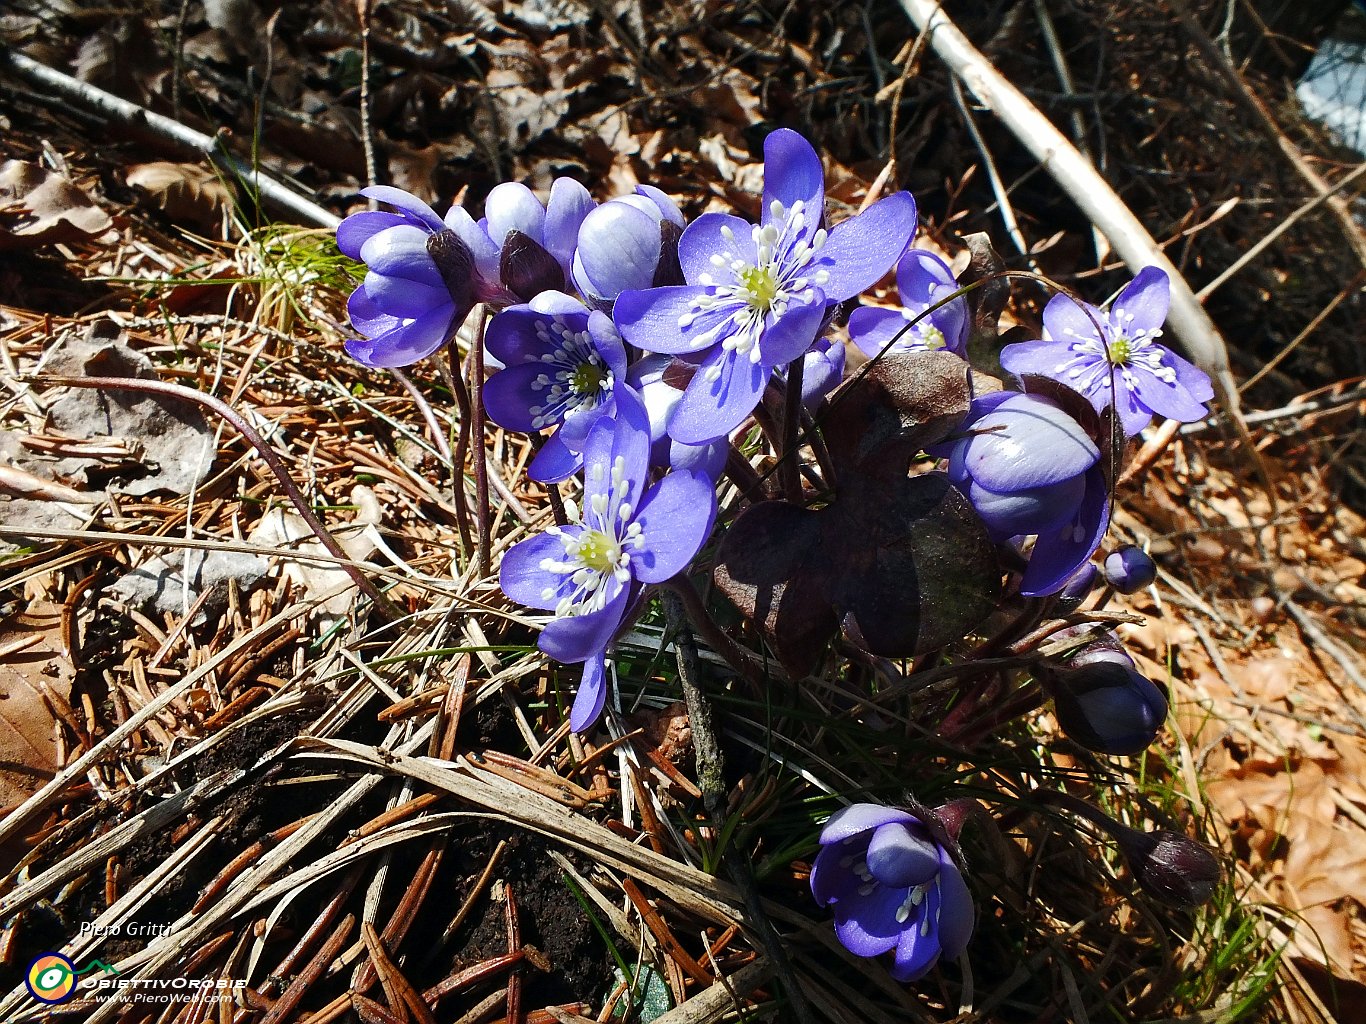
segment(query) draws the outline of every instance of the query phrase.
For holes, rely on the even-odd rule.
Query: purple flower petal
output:
[[[922,904],[914,909],[898,939],[893,966],[889,973],[896,980],[904,983],[914,981],[926,974],[937,962],[943,950],[938,933],[939,921],[941,916],[942,898],[939,885],[935,883],[925,892]]]
[[[390,186],[376,185],[360,190],[360,194],[367,198],[386,203],[416,218],[428,226],[435,233],[443,229],[443,223],[428,204],[406,191]]]
[[[348,257],[354,260],[361,260],[360,251],[365,242],[375,234],[388,228],[410,222],[400,215],[382,211],[365,211],[347,216],[337,228],[337,242],[339,250]]]
[[[1193,396],[1178,382],[1170,384],[1158,378],[1150,369],[1139,363],[1134,363],[1127,368],[1137,381],[1136,390],[1141,402],[1158,415],[1181,422],[1194,422],[1204,418],[1208,414],[1205,405]]]
[[[581,225],[595,204],[587,189],[573,178],[559,177],[552,182],[544,223],[543,245],[559,263],[567,281],[571,273],[573,257]]]
[[[612,498],[630,504],[633,510],[639,506],[648,472],[650,447],[648,421],[643,405],[633,391],[625,389],[620,396],[615,419],[599,418],[588,433],[583,452],[584,465],[591,468],[585,475],[583,500],[585,524],[594,528],[592,508],[600,502],[612,509]]]
[[[635,194],[649,200],[659,211],[660,219],[670,222],[681,229],[686,226],[685,220],[676,203],[665,193],[657,187],[649,185],[636,185]]]
[[[956,959],[966,948],[974,928],[974,909],[971,895],[957,866],[946,852],[942,852],[939,880],[940,898],[939,942],[947,959]]]
[[[845,899],[854,894],[859,884],[859,879],[850,868],[841,862],[847,856],[862,856],[863,850],[858,843],[849,845],[840,844],[824,846],[817,855],[812,865],[810,883],[814,899],[822,906]]]
[[[1161,328],[1166,318],[1170,302],[1170,284],[1167,274],[1159,268],[1151,266],[1143,268],[1123,290],[1112,305],[1114,318],[1128,336],[1138,332],[1150,333]]]
[[[824,172],[820,158],[810,143],[800,134],[789,129],[778,129],[768,134],[764,144],[764,168],[763,223],[767,224],[773,202],[777,200],[788,211],[798,202],[803,203],[807,212],[815,217],[818,225],[824,209]],[[749,228],[747,224],[744,232],[748,235]]]
[[[568,663],[580,662],[603,653],[619,628],[628,605],[628,589],[622,582],[609,575],[603,584],[609,598],[601,610],[581,615],[559,617],[548,623],[542,632],[537,647],[554,659]]]
[[[348,353],[358,362],[370,368],[390,368],[410,365],[432,354],[444,345],[450,334],[458,325],[453,323],[457,310],[450,302],[433,308],[410,322],[372,338],[349,340],[345,346]]]
[[[989,490],[975,479],[970,482],[968,495],[973,507],[991,532],[994,539],[1003,540],[1009,537],[1052,532],[1075,517],[1086,489],[1084,473],[1045,486],[1000,493]]]
[[[843,344],[827,339],[816,342],[815,346],[803,356],[802,405],[808,411],[814,411],[827,394],[841,382],[846,362],[846,352]]]
[[[533,389],[533,384],[545,371],[541,363],[519,363],[495,373],[487,380],[482,389],[484,405],[490,419],[503,428],[524,433],[537,433],[544,424],[537,425],[531,409],[542,401],[542,395]]]
[[[544,532],[516,544],[504,554],[499,569],[499,585],[503,592],[513,601],[538,609],[553,609],[559,601],[565,578],[564,574],[542,568],[541,563],[547,559],[557,561],[564,557],[564,545],[557,534]],[[583,527],[571,525],[559,529],[561,533],[576,537],[583,533]]]
[[[1019,588],[1024,596],[1045,596],[1059,591],[1083,563],[1087,561],[1098,547],[1108,527],[1109,517],[1109,497],[1101,468],[1097,465],[1088,470],[1086,476],[1086,490],[1075,519],[1065,524],[1059,529],[1038,537]]]
[[[1082,307],[1068,295],[1058,294],[1053,296],[1045,307],[1042,317],[1046,341],[1065,342],[1084,340],[1099,340],[1104,336],[1101,332],[1106,322],[1104,314],[1092,306]]]
[[[404,320],[382,312],[368,296],[362,284],[354,290],[348,300],[347,308],[348,316],[352,324],[362,335],[372,338],[402,326]]]
[[[446,214],[444,226],[455,233],[468,248],[473,258],[478,277],[485,282],[492,283],[498,281],[501,244],[494,242],[463,207],[453,206]]]
[[[411,280],[445,290],[445,284],[437,267],[427,250],[427,241],[434,236],[419,227],[409,224],[401,224],[373,234],[361,247],[361,258],[372,273]]]
[[[851,314],[848,323],[848,329],[851,340],[868,358],[875,358],[895,342],[896,347],[912,347],[917,338],[908,318],[901,311],[882,307],[860,307]]]
[[[703,444],[724,436],[741,423],[757,405],[771,373],[770,369],[732,351],[724,351],[718,346],[704,361],[688,386],[668,426],[670,436],[686,444]]]
[[[1000,352],[1000,360],[1003,368],[1018,377],[1028,374],[1056,377],[1062,366],[1073,358],[1068,343],[1061,341],[1031,341],[1006,345]]]
[[[594,346],[616,380],[623,380],[628,370],[628,360],[623,340],[609,316],[595,310],[590,313],[588,319],[588,329]]]
[[[609,202],[588,214],[579,233],[576,267],[581,271],[580,286],[595,296],[614,299],[624,291],[651,288],[660,253],[659,223],[640,210],[621,202]]]
[[[827,304],[819,289],[813,289],[815,296],[813,303],[789,306],[784,314],[767,324],[758,342],[761,364],[768,367],[781,366],[802,357],[813,343],[824,321]],[[747,355],[739,358],[747,359]]]
[[[908,812],[900,809],[872,803],[857,803],[841,809],[833,814],[825,823],[820,836],[820,842],[825,845],[839,843],[854,836],[892,822],[909,823],[918,823],[918,819]]]
[[[1044,397],[1019,393],[1000,403],[991,412],[972,421],[970,427],[973,434],[963,450],[963,459],[967,469],[975,480],[992,491],[1003,492],[1055,484],[1081,473],[1099,461],[1099,450],[1075,419]]]
[[[899,822],[891,822],[878,827],[872,834],[866,856],[868,870],[878,882],[889,887],[906,888],[924,883],[933,878],[939,869],[939,846],[926,835],[922,826]]]
[[[906,889],[894,889],[874,884],[869,892],[863,893],[859,890],[833,904],[836,934],[842,944],[857,956],[870,957],[879,955],[895,947],[903,931],[903,923],[897,920],[896,915],[907,894]]]
[[[707,288],[685,285],[624,292],[618,296],[613,311],[614,322],[627,342],[646,351],[673,354],[702,352],[711,347],[714,341],[705,334],[728,315],[724,310],[698,315],[693,312],[693,301],[709,293]],[[680,327],[680,321],[695,316],[686,329]]]
[[[881,200],[862,213],[835,226],[819,254],[819,263],[829,272],[829,279],[821,286],[830,300],[841,301],[856,296],[878,282],[898,261],[915,234],[917,215],[915,201],[908,192],[898,192]]]
[[[516,182],[504,182],[494,187],[485,199],[485,220],[489,237],[497,245],[501,247],[508,233],[515,230],[520,231],[539,243],[544,236],[546,210],[528,187]]]
[[[687,471],[703,475],[713,482],[719,480],[727,461],[729,442],[723,439],[705,445],[689,445],[670,439],[667,448],[667,463],[674,471]]]
[[[593,725],[601,714],[604,707],[607,694],[607,685],[605,675],[605,655],[600,653],[585,660],[580,683],[570,714],[570,728],[577,732],[583,732]]]
[[[958,285],[950,267],[940,257],[928,251],[914,248],[905,252],[897,266],[896,277],[900,296],[904,304],[924,308],[932,303],[937,286],[946,286],[951,290],[956,290]]]
[[[372,271],[366,275],[363,284],[368,297],[381,312],[403,318],[418,318],[439,305],[453,306],[452,298],[444,285],[437,286],[376,273]]]
[[[558,430],[548,438],[527,469],[527,474],[530,479],[542,483],[559,483],[567,480],[581,469],[583,464],[583,456],[569,449]]]
[[[724,284],[731,283],[731,273],[728,268],[732,260],[738,260],[747,265],[753,265],[757,259],[758,250],[753,238],[753,226],[742,218],[727,214],[711,213],[700,217],[686,228],[679,240],[678,253],[680,265],[689,284],[694,286],[713,279]],[[724,262],[720,269],[713,261],[713,256],[719,256]]]
[[[633,577],[645,584],[662,582],[683,571],[697,554],[709,535],[715,518],[716,504],[713,481],[706,476],[675,470],[646,493],[633,520],[641,529],[642,547],[631,555]]]
[[[1192,398],[1200,402],[1211,402],[1215,396],[1211,380],[1206,373],[1176,353],[1168,350],[1163,361],[1175,370],[1178,382]]]

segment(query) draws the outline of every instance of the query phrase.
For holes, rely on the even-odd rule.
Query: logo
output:
[[[61,953],[42,953],[30,964],[25,979],[25,984],[29,992],[35,999],[48,1004],[58,1004],[69,1000],[74,995],[77,977],[95,970],[102,970],[108,973],[118,973],[100,960],[93,960],[82,969],[78,971],[72,961]]]
[[[56,953],[43,953],[30,964],[25,980],[26,986],[30,994],[39,1001],[50,1004],[58,1004],[70,999],[74,993],[76,982],[76,972],[73,962],[63,955]]]

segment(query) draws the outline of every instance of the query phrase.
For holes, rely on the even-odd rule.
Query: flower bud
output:
[[[1139,547],[1129,545],[1120,548],[1106,558],[1104,564],[1104,574],[1107,582],[1122,594],[1132,594],[1152,584],[1156,577],[1156,566],[1151,557]]]
[[[1167,830],[1140,832],[1117,824],[1111,832],[1128,861],[1140,886],[1150,895],[1166,903],[1183,908],[1193,908],[1209,900],[1222,875],[1219,862],[1211,850],[1181,834]]]
[[[1092,751],[1116,755],[1138,754],[1152,743],[1167,717],[1167,700],[1153,682],[1135,670],[1132,660],[1121,649],[1106,642],[1097,642],[1068,657],[1066,668],[1043,674],[1043,681],[1054,701],[1056,715],[1064,733],[1075,742]]]

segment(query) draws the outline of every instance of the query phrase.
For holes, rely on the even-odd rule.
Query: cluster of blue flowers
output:
[[[918,217],[912,195],[899,191],[836,225],[826,224],[822,161],[797,132],[778,129],[766,141],[760,223],[708,212],[689,223],[672,199],[651,186],[598,205],[580,183],[558,178],[544,204],[521,183],[494,187],[477,222],[459,205],[443,217],[407,192],[377,186],[362,194],[391,208],[350,215],[338,230],[339,247],[369,271],[348,304],[358,337],[346,349],[366,367],[399,367],[425,358],[448,344],[477,304],[494,312],[482,341],[493,373],[481,387],[483,405],[492,422],[539,439],[528,476],[549,486],[581,476],[581,502],[566,501],[567,521],[512,547],[502,559],[498,581],[508,598],[551,614],[538,643],[551,658],[584,667],[569,724],[585,731],[599,718],[606,696],[605,659],[614,639],[644,604],[645,590],[689,570],[714,529],[717,485],[732,453],[732,438],[794,366],[802,369],[802,406],[811,414],[845,374],[846,345],[829,335],[838,310],[894,270],[902,308],[859,307],[847,319],[848,340],[867,358],[943,350],[965,359],[974,316],[949,265],[931,253],[911,248]],[[1183,421],[1202,418],[1213,395],[1208,377],[1160,343],[1168,299],[1167,276],[1148,267],[1104,310],[1058,294],[1043,312],[1043,339],[1004,347],[1000,361],[1022,389],[980,391],[955,432],[929,449],[995,541],[1029,552],[1017,593],[1077,602],[1097,576],[1091,560],[1109,526],[1111,423],[1133,438],[1157,415]],[[830,819],[810,881],[817,899],[833,908],[841,941],[859,956],[894,952],[893,975],[907,981],[963,950],[972,929],[972,903],[950,843],[910,812],[860,803]],[[1151,741],[1165,714],[1165,701],[1122,652],[1105,645],[1047,680],[1067,734],[1094,749],[1129,753]],[[1152,581],[1127,553],[1106,570],[1117,581]]]

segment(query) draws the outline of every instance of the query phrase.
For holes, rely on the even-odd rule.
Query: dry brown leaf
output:
[[[92,201],[88,195],[63,176],[36,164],[11,159],[0,166],[0,249],[28,249],[50,244],[80,242],[103,234],[113,226],[110,217]]]
[[[236,200],[235,188],[216,171],[198,164],[158,161],[132,166],[125,175],[128,184],[143,190],[176,223],[200,227],[213,226],[220,221],[224,210],[229,209]]]
[[[60,766],[52,710],[42,691],[46,688],[66,701],[70,697],[72,670],[61,641],[61,610],[57,605],[36,603],[28,612],[13,617],[0,626],[0,805],[7,806],[20,802],[53,777]]]

